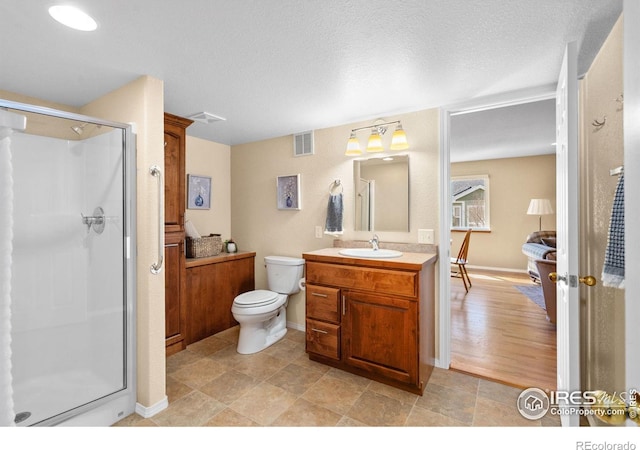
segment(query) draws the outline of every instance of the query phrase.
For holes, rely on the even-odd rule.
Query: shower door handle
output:
[[[164,244],[163,240],[164,234],[164,221],[163,212],[164,200],[163,196],[164,192],[163,181],[161,169],[158,166],[154,165],[150,167],[150,174],[158,178],[158,257],[157,261],[151,265],[150,270],[152,274],[157,274],[161,272],[163,264]]]

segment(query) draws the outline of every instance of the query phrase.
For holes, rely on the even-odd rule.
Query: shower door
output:
[[[130,129],[71,114],[64,117],[12,110],[28,116],[26,133],[14,133],[11,139],[13,166],[13,203],[14,209],[11,302],[11,331],[13,399],[16,425],[46,425],[60,423],[118,397],[133,394],[132,326],[133,302],[129,200],[131,187],[125,175],[129,158],[126,152]],[[117,412],[108,424],[117,420]]]

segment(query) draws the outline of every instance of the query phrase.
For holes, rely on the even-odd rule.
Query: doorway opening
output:
[[[531,198],[548,198],[555,203],[555,94],[550,86],[537,92],[455,107],[442,111],[443,147],[442,179],[447,181],[443,185],[442,241],[440,245],[456,255],[464,234],[453,222],[455,212],[462,213],[458,221],[472,224],[476,223],[465,215],[478,210],[478,205],[472,205],[466,214],[464,204],[465,194],[475,189],[451,181],[466,178],[486,178],[490,187],[484,216],[491,219],[476,226],[471,238],[468,266],[473,286],[467,293],[459,279],[451,278],[447,257],[441,260],[441,286],[448,301],[447,307],[441,308],[441,320],[450,324],[448,340],[440,339],[441,363],[448,363],[448,367],[515,386],[553,388],[556,376],[555,327],[547,319],[546,310],[518,287],[538,288],[542,294],[540,285],[533,282],[527,272],[527,259],[522,252],[522,246],[531,232],[538,231],[539,217],[526,214]],[[544,230],[555,230],[555,214],[541,218]],[[539,367],[539,371],[526,369],[534,366]]]

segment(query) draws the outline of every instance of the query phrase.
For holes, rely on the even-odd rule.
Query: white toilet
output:
[[[237,352],[243,354],[249,354],[256,353],[268,347],[284,337],[287,331],[286,324],[286,307],[288,303],[288,296],[300,291],[299,283],[303,275],[305,259],[280,256],[266,256],[265,260],[269,290],[256,290],[243,293],[234,299],[232,307],[232,313],[235,319],[240,325],[240,331]]]

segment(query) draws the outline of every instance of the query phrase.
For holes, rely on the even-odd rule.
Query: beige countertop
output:
[[[331,247],[302,253],[302,257],[307,261],[324,262],[338,264],[344,264],[393,269],[398,269],[421,270],[424,265],[434,264],[437,260],[437,254],[433,253],[421,253],[403,252],[402,256],[391,258],[361,258],[348,256],[344,256],[338,253],[344,248]]]

